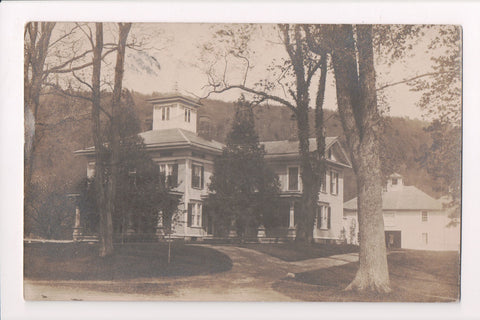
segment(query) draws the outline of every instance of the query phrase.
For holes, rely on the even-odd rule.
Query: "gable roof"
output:
[[[268,157],[283,156],[295,156],[299,155],[299,140],[283,140],[281,141],[268,141],[260,142],[265,148],[266,154]],[[347,167],[352,167],[349,160],[339,142],[337,137],[325,137],[325,151],[327,151],[335,145],[338,145],[339,154],[341,161],[329,161],[335,163],[340,164]],[[317,149],[316,138],[309,138],[309,151],[312,152]]]
[[[385,210],[442,210],[443,206],[441,202],[428,195],[414,186],[404,186],[401,188],[385,192],[382,193],[382,209]],[[344,210],[357,211],[357,197],[356,197],[344,203]]]

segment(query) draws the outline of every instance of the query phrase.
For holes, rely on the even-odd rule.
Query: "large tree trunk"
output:
[[[95,184],[97,208],[100,218],[100,224],[99,228],[100,242],[99,255],[102,257],[109,255],[113,252],[112,230],[113,226],[111,213],[108,209],[106,195],[106,182],[107,178],[105,174],[105,164],[107,155],[102,135],[100,114],[101,106],[101,97],[100,84],[103,43],[103,23],[96,23],[96,30],[95,45],[93,49],[92,90],[92,127],[95,150]]]
[[[381,178],[378,136],[379,116],[377,107],[372,39],[372,26],[357,26],[357,48],[355,44],[352,25],[343,25],[335,28],[333,35],[336,44],[332,52],[332,59],[336,80],[337,99],[340,115],[354,169],[357,176],[358,206],[358,214],[360,238],[360,266],[354,279],[346,290],[370,291],[381,293],[390,292],[390,287],[384,233],[383,215],[382,211]],[[358,75],[357,72],[357,53],[358,55]]]
[[[34,158],[36,148],[38,141],[38,134],[36,131],[36,122],[38,113],[40,106],[40,96],[44,79],[44,67],[52,32],[56,23],[48,22],[32,22],[25,25],[24,70],[24,105],[25,127],[24,162],[24,184],[25,200],[28,201],[32,177],[33,176]]]

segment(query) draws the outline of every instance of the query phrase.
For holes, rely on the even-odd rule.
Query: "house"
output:
[[[382,195],[382,203],[386,246],[390,248],[399,248],[425,250],[459,250],[460,240],[459,226],[451,226],[448,210],[445,210],[442,201],[431,197],[414,186],[404,186],[402,175],[395,173],[389,176],[386,189]],[[357,197],[344,203],[344,209],[343,225],[345,237],[348,243],[358,244]]]
[[[152,104],[153,112],[152,130],[140,133],[145,145],[153,160],[158,163],[159,169],[169,181],[174,181],[176,187],[172,190],[181,197],[180,216],[175,223],[173,236],[192,240],[209,238],[214,235],[215,223],[203,205],[208,193],[208,184],[214,168],[214,159],[222,153],[223,143],[203,138],[197,134],[198,110],[202,105],[197,101],[181,94],[167,97],[157,98],[147,100]],[[281,186],[280,200],[283,205],[279,213],[284,226],[273,230],[259,230],[259,237],[295,238],[295,217],[302,191],[299,163],[298,141],[262,141],[266,151],[266,160],[280,178]],[[314,238],[319,241],[335,241],[339,239],[342,226],[343,198],[343,170],[350,167],[350,163],[337,138],[329,137],[326,141],[327,170],[325,179],[326,183],[322,185],[314,232]],[[93,177],[95,167],[94,148],[76,151],[75,155],[84,156],[87,160],[87,176]],[[79,210],[73,238],[80,239],[82,235]],[[311,151],[316,150],[313,138],[310,142]],[[161,220],[158,227],[158,236],[162,236]]]

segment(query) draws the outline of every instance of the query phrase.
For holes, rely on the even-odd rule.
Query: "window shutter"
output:
[[[191,167],[191,186],[194,187],[195,177],[195,165],[192,164]]]
[[[331,208],[329,205],[328,209],[327,224],[327,228],[330,229],[331,227]]]
[[[338,184],[339,179],[339,175],[340,174],[336,173],[336,194],[340,193],[339,192],[339,182]]]
[[[204,207],[201,207],[201,222],[202,228],[206,229],[207,223],[207,216],[204,212]]]
[[[172,165],[172,169],[171,184],[172,187],[176,187],[178,184],[178,164],[176,163]]]
[[[323,207],[317,206],[316,211],[316,228],[319,229],[321,228],[321,208]]]
[[[193,205],[194,204],[190,203],[189,202],[188,207],[187,222],[187,226],[190,227],[191,227],[192,223]]]
[[[202,165],[201,170],[201,175],[200,188],[203,189],[204,185],[204,168]]]

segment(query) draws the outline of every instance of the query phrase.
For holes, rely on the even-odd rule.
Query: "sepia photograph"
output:
[[[23,294],[26,301],[210,301],[429,302],[458,303],[460,299],[461,198],[462,182],[462,26],[449,24],[320,24],[80,22],[29,21],[24,28],[24,195]]]

